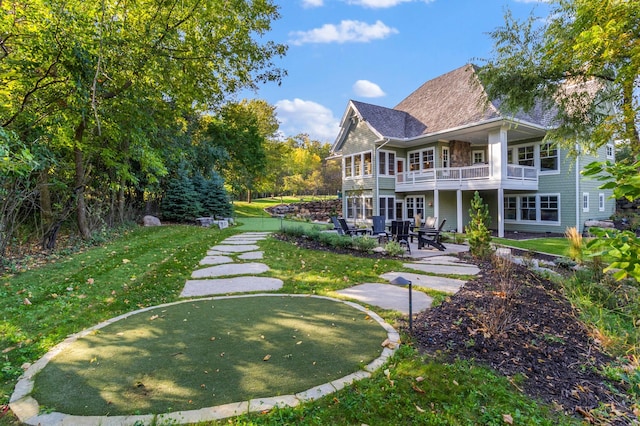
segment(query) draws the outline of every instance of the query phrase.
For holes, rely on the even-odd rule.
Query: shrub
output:
[[[397,242],[395,241],[391,241],[386,244],[384,248],[387,253],[392,256],[399,256],[403,254],[406,250],[406,249]]]
[[[569,250],[568,254],[571,259],[579,263],[581,263],[583,259],[583,244],[582,235],[578,231],[576,227],[567,227],[565,231],[565,235],[568,240],[569,246]]]
[[[490,245],[491,239],[491,233],[489,229],[490,219],[488,207],[480,196],[477,190],[471,202],[471,208],[469,209],[470,221],[466,228],[466,233],[469,243],[471,254],[475,257],[486,259],[493,253]]]
[[[377,246],[377,240],[373,238],[366,236],[357,236],[352,239],[352,244],[355,249],[361,251],[366,252],[370,251]]]

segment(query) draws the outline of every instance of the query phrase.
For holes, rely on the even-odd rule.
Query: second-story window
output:
[[[558,151],[556,147],[551,143],[545,143],[540,146],[540,172],[557,171],[559,163],[558,158]]]
[[[355,178],[363,176],[371,176],[373,172],[372,159],[372,154],[371,151],[344,156],[344,178]]]
[[[518,164],[522,166],[534,166],[534,157],[535,153],[533,144],[528,146],[518,147],[517,150],[518,155],[517,156]]]
[[[390,151],[379,151],[378,156],[378,175],[384,175],[391,176],[395,175],[395,153]]]
[[[408,153],[409,169],[411,171],[416,171],[425,170],[429,169],[434,168],[434,148],[429,148],[420,151],[416,151]]]

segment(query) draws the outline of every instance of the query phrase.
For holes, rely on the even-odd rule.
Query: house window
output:
[[[442,158],[442,166],[443,168],[447,168],[450,167],[450,161],[449,152],[449,148],[447,147],[443,147],[441,152]]]
[[[390,197],[385,196],[381,196],[379,199],[379,206],[378,204],[379,209],[378,213],[380,216],[384,216],[387,220],[394,220],[395,218],[394,211],[395,213],[395,197],[390,196]]]
[[[347,156],[344,157],[344,177],[347,178],[364,176],[368,176],[372,175],[372,155],[370,151],[368,152],[360,153]]]
[[[517,198],[515,197],[505,197],[504,201],[505,219],[506,220],[516,220],[517,218]]]
[[[599,193],[598,197],[599,203],[599,211],[601,212],[605,211],[605,194],[603,193]]]
[[[559,222],[559,204],[557,195],[540,195],[540,220],[543,221]]]
[[[510,164],[514,164],[513,155],[513,149],[508,149],[507,152],[507,163]]]
[[[584,192],[583,195],[583,200],[582,204],[583,208],[583,212],[588,212],[589,210],[589,194],[588,192]]]
[[[534,146],[530,145],[526,146],[517,148],[518,156],[518,164],[522,166],[534,166]]]
[[[434,149],[430,148],[425,150],[410,152],[408,156],[409,166],[409,171],[417,171],[430,169],[434,167]]]
[[[345,178],[348,178],[353,176],[352,162],[352,156],[348,156],[344,158],[344,174]]]
[[[411,152],[413,153],[409,153],[409,160],[408,158],[409,164],[409,170],[412,171],[419,171],[420,169],[420,152]]]
[[[408,218],[414,218],[415,215],[419,214],[424,215],[424,197],[407,197],[405,201],[406,201],[406,209]]]
[[[372,204],[372,196],[347,196],[346,199],[347,211],[346,218],[351,219],[370,219],[372,215],[373,211]]]
[[[609,159],[614,159],[615,155],[614,146],[613,144],[608,144],[605,146],[606,158]]]
[[[484,164],[485,162],[485,154],[484,150],[474,150],[472,153],[472,163],[475,164]]]
[[[536,221],[536,196],[523,196],[520,200],[520,220],[527,221]]]
[[[386,175],[391,176],[395,175],[395,153],[388,151],[380,151],[378,155],[379,155],[378,160],[378,173],[381,175]]]
[[[354,168],[354,176],[360,176],[362,171],[362,157],[359,155],[355,155],[353,160]]]
[[[558,164],[558,150],[552,143],[546,143],[540,146],[540,172],[559,171]]]

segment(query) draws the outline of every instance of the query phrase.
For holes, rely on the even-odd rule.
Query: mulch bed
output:
[[[489,366],[508,377],[521,375],[525,378],[520,390],[533,397],[551,404],[568,413],[579,415],[589,422],[605,424],[629,424],[637,419],[631,411],[622,389],[596,372],[612,361],[591,336],[588,329],[577,317],[577,313],[553,283],[518,265],[511,265],[508,274],[498,270],[489,262],[479,262],[481,274],[442,304],[419,315],[414,322],[414,341],[421,352],[446,359],[465,359]],[[606,403],[611,417],[602,418],[590,411]],[[505,292],[499,280],[506,275],[513,288]]]
[[[438,306],[421,313],[414,320],[413,336],[414,344],[422,353],[449,360],[460,359],[472,360],[477,364],[489,366],[507,377],[523,375],[523,384],[513,384],[524,393],[541,401],[551,404],[566,413],[573,414],[592,424],[634,425],[638,420],[625,396],[625,389],[599,374],[602,368],[613,361],[591,336],[590,330],[578,319],[578,315],[554,283],[539,276],[524,267],[511,264],[507,281],[517,287],[506,294],[500,284],[501,277],[505,277],[505,270],[497,270],[491,262],[477,262],[467,254],[459,254],[465,261],[477,264],[481,272],[475,279],[470,281],[457,293]],[[347,249],[336,249],[305,238],[295,238],[276,234],[277,238],[286,240],[300,247],[363,257],[388,258],[385,254],[369,254]],[[491,321],[502,318],[503,331],[491,333]],[[594,411],[601,405],[608,405],[606,417],[600,410]],[[547,260],[547,256],[535,255],[531,257]],[[530,238],[535,236],[521,233],[519,237]],[[511,251],[518,256],[518,250]]]

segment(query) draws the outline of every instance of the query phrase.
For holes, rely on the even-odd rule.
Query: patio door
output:
[[[402,220],[404,219],[403,208],[403,202],[401,201],[396,201],[395,206],[395,216],[396,220]]]
[[[397,158],[396,161],[396,176],[397,182],[401,183],[404,182],[404,170],[405,160],[402,158]]]

